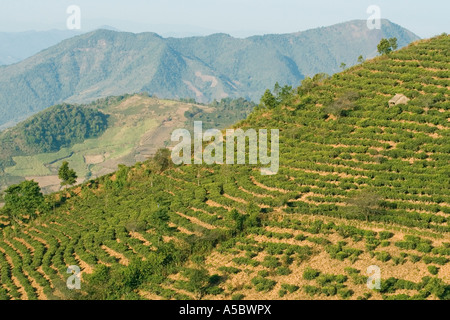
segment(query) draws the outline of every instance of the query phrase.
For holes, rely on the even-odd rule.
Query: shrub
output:
[[[210,287],[206,289],[206,293],[212,295],[218,295],[223,293],[224,291],[223,289],[217,286],[214,286]]]
[[[301,234],[300,234],[296,236],[295,237],[294,239],[298,241],[304,241],[307,237]]]
[[[231,298],[231,300],[243,300],[245,297],[246,296],[240,293],[236,293],[238,294],[233,294]]]
[[[383,241],[382,240],[380,244],[381,246],[382,247],[388,247],[390,245],[390,241],[384,240]]]
[[[233,267],[229,267],[223,266],[217,269],[220,271],[226,273],[232,274],[236,274],[242,271],[240,270],[242,269],[240,269]]]
[[[333,296],[337,294],[337,290],[336,286],[330,285],[326,286],[324,286],[321,291],[324,295],[329,296]]]
[[[280,267],[276,270],[277,275],[283,276],[291,274],[291,270],[288,267],[282,266]]]
[[[364,293],[364,295],[362,296],[360,296],[356,299],[359,300],[367,300],[371,298],[372,297],[372,293],[368,292],[370,293]]]
[[[307,237],[307,240],[314,243],[325,246],[330,244],[332,243],[328,240],[324,238],[318,237]]]
[[[439,268],[433,265],[429,265],[427,268],[429,272],[433,275],[437,275],[439,271]]]
[[[298,286],[294,285],[286,284],[282,284],[282,289],[283,289],[289,292],[289,293],[293,293],[297,291],[299,288]]]
[[[263,277],[267,277],[269,276],[269,272],[266,270],[262,270],[258,271],[258,276]]]
[[[307,295],[313,296],[321,292],[320,288],[314,287],[316,286],[305,285],[303,288],[303,289]]]
[[[320,271],[313,269],[309,267],[307,268],[306,268],[303,274],[303,278],[306,280],[313,280],[319,276],[320,275]]]
[[[261,292],[266,292],[271,291],[276,284],[276,281],[262,277],[258,276],[251,280],[252,283],[255,287],[256,291]]]
[[[379,234],[380,239],[382,240],[386,240],[392,238],[394,234],[390,232],[386,231],[381,231]]]
[[[253,260],[247,257],[237,257],[232,259],[233,262],[239,265],[249,265],[255,267],[259,265],[259,262],[255,260]]]
[[[423,243],[419,243],[416,248],[419,252],[427,253],[431,252],[432,248],[433,248],[430,244],[422,242]]]
[[[355,274],[359,274],[360,272],[360,271],[354,268],[350,267],[346,267],[344,270],[350,275]]]
[[[391,255],[387,252],[381,251],[383,252],[376,252],[375,255],[377,259],[378,260],[384,262],[386,262],[390,260],[391,259]]]
[[[191,261],[197,264],[199,264],[199,265],[204,263],[205,259],[205,257],[201,255],[194,255],[191,257]]]
[[[338,295],[343,299],[347,299],[351,297],[354,293],[354,291],[346,288],[343,288],[338,290]]]
[[[264,256],[264,260],[262,263],[263,266],[269,268],[273,269],[277,268],[280,264],[277,257],[270,256],[266,256],[265,258]]]

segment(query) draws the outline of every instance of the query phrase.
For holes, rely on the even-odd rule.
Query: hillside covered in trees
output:
[[[0,173],[7,167],[14,164],[12,157],[44,153],[57,152],[63,148],[70,147],[89,138],[97,137],[103,133],[108,126],[108,116],[97,110],[76,105],[63,104],[49,108],[44,111],[21,123],[14,128],[0,133]]]
[[[36,218],[22,217],[12,210],[1,210],[0,247],[0,299],[297,299],[450,299],[450,285],[449,100],[450,64],[448,58],[450,36],[443,35],[432,39],[416,42],[401,50],[381,56],[329,77],[322,75],[305,79],[302,86],[292,89],[288,87],[266,92],[259,106],[244,120],[234,126],[245,129],[278,128],[280,132],[280,169],[277,175],[262,176],[257,165],[173,165],[168,150],[160,150],[153,159],[137,163],[131,167],[122,166],[116,172],[44,198],[36,196]],[[65,285],[71,264],[82,268],[81,290],[68,290]],[[380,267],[381,288],[372,290],[367,288],[368,266]],[[388,101],[399,92],[411,100],[405,105],[389,106]]]

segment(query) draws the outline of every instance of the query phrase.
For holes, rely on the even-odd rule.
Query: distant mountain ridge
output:
[[[164,38],[154,33],[142,33],[138,34],[100,30],[78,36],[64,41],[14,65],[0,67],[0,129],[7,127],[51,105],[65,101],[83,103],[107,96],[146,91],[159,97],[168,98],[194,98],[201,103],[228,97],[242,97],[258,101],[266,88],[273,87],[275,82],[296,86],[306,76],[321,72],[334,73],[339,70],[339,65],[343,62],[350,66],[356,64],[359,55],[369,58],[376,55],[376,46],[382,37],[397,37],[400,48],[420,38],[409,31],[387,20],[383,20],[381,30],[368,30],[365,20],[356,20],[331,26],[290,34],[255,36],[244,39],[237,39],[225,34],[216,34],[204,37],[178,38]]]

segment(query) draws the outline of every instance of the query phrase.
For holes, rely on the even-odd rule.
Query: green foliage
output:
[[[387,39],[383,38],[380,42],[377,47],[378,53],[380,53],[382,55],[391,53],[391,52],[396,50],[398,47],[397,42],[397,38],[393,37],[395,38],[391,38]]]
[[[169,216],[167,210],[163,208],[161,208],[151,213],[149,217],[149,222],[152,226],[158,230],[166,230],[168,227]]]
[[[245,297],[246,296],[240,293],[235,293],[237,294],[233,294],[231,298],[231,300],[235,300],[233,301],[239,300],[243,300]]]
[[[288,105],[292,103],[294,98],[294,92],[292,86],[284,85],[286,86],[281,87],[278,82],[274,85],[273,94],[268,88],[265,92],[260,101],[260,106],[271,109],[273,109],[280,105]]]
[[[70,147],[89,138],[100,136],[108,128],[108,116],[97,110],[76,105],[63,104],[52,107],[45,110],[18,125],[14,128],[0,133],[0,170],[15,163],[11,158],[15,156],[29,155],[50,152],[57,152],[63,148]]]
[[[251,283],[255,286],[255,290],[259,292],[268,292],[272,290],[276,284],[276,281],[262,277],[258,276],[253,278],[252,277]]]
[[[165,148],[160,148],[160,150],[159,148],[154,156],[153,155],[152,162],[154,167],[157,172],[162,172],[169,168],[172,162],[171,161],[171,152],[169,149]]]
[[[247,214],[243,214],[239,213],[237,210],[232,210],[229,215],[232,220],[234,221],[235,225],[235,229],[238,231],[244,231],[245,229],[259,227],[261,226],[261,220],[259,211],[260,211],[259,207],[255,207],[254,204],[249,203],[248,208],[248,212]]]
[[[320,271],[313,269],[309,267],[307,267],[304,272],[303,274],[303,278],[306,280],[313,280],[319,276],[320,272]]]
[[[226,98],[219,101],[215,100],[208,105],[209,109],[205,110],[201,109],[198,107],[194,106],[191,111],[186,111],[184,115],[188,119],[186,123],[188,128],[193,128],[193,121],[201,121],[203,126],[203,130],[214,128],[217,129],[227,128],[244,119],[251,113],[256,106],[256,104],[243,98],[231,99],[233,98]],[[210,108],[214,110],[211,112]]]
[[[335,115],[337,117],[345,116],[349,110],[353,109],[355,106],[355,101],[358,99],[359,95],[357,92],[351,91],[347,91],[341,95],[334,101],[327,106],[324,110],[326,113]]]
[[[277,106],[277,102],[275,97],[270,90],[271,89],[267,89],[261,99],[260,104],[262,106],[266,108],[272,109],[276,107]]]
[[[226,273],[232,274],[236,274],[242,271],[240,270],[242,269],[240,269],[233,267],[222,266],[218,268],[218,270],[223,272]]]
[[[314,295],[320,294],[321,290],[320,288],[313,286],[309,285],[305,285],[304,287],[303,285],[303,289],[305,293],[311,296],[316,296]]]
[[[266,256],[265,258],[264,256],[264,260],[262,263],[263,266],[267,268],[273,269],[277,268],[280,264],[278,258],[273,256]]]
[[[33,180],[31,181],[25,181],[17,185],[12,185],[4,191],[5,195],[4,194],[5,205],[4,209],[10,218],[11,221],[21,221],[27,218],[34,218],[37,211],[42,211],[45,207],[44,197],[38,183]]]
[[[429,272],[433,275],[437,275],[439,271],[439,268],[435,266],[431,265],[430,264],[427,268]]]
[[[348,258],[353,260],[357,258],[358,256],[362,254],[361,250],[348,247],[345,246],[345,242],[341,241],[335,245],[329,245],[325,247],[325,249],[329,254],[332,259],[336,259],[342,261],[343,261]]]
[[[287,292],[292,293],[293,293],[299,290],[299,287],[297,285],[287,284],[283,284],[282,283],[281,288]]]
[[[382,197],[375,193],[370,191],[361,191],[348,201],[349,205],[351,206],[349,210],[354,213],[359,214],[365,217],[367,222],[372,216],[377,215],[383,214],[385,212],[382,206],[383,202],[382,201]]]
[[[209,279],[209,274],[207,270],[203,268],[199,269],[187,269],[184,275],[189,279],[187,285],[187,289],[192,292],[196,294],[198,299],[201,299],[205,295],[208,288],[210,284]]]
[[[61,186],[66,186],[75,184],[77,180],[77,176],[76,172],[72,169],[69,168],[69,165],[67,161],[63,161],[62,165],[59,169],[58,172],[58,176],[61,181]]]
[[[392,232],[386,231],[381,231],[379,234],[380,239],[385,240],[392,238],[394,234]]]
[[[391,259],[391,255],[387,252],[381,251],[383,252],[376,252],[375,255],[378,261],[379,260],[383,262],[389,261]]]

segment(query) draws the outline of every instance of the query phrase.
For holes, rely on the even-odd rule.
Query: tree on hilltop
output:
[[[64,161],[58,172],[58,176],[61,181],[61,186],[65,186],[74,185],[76,182],[78,177],[75,171],[69,167],[68,161]]]
[[[270,89],[267,89],[261,99],[260,104],[262,106],[267,108],[272,109],[276,107],[277,103],[275,96],[271,93]]]
[[[383,38],[380,42],[377,47],[378,52],[382,55],[388,54],[394,51],[398,48],[397,42],[397,38],[393,37],[395,38],[391,38],[387,39]]]
[[[171,153],[169,149],[167,148],[159,148],[153,158],[153,162],[154,168],[158,172],[162,172],[169,168],[171,163]]]

